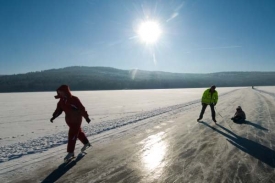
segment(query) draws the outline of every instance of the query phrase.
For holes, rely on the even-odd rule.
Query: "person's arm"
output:
[[[202,105],[204,102],[206,98],[207,100],[207,92],[208,94],[207,90],[205,90],[202,96],[201,101]]]
[[[234,120],[237,115],[237,113],[236,111],[234,115],[231,119],[232,120]]]
[[[89,116],[85,108],[77,97],[75,97],[76,105],[76,106],[80,111],[81,115],[85,118],[88,123],[92,120],[89,119]]]
[[[54,112],[52,116],[53,116],[50,120],[52,123],[53,121],[53,120],[59,116],[63,111],[61,107],[60,106],[60,100],[57,104],[56,110]]]
[[[214,94],[214,104],[215,106],[218,102],[218,94],[217,90]]]

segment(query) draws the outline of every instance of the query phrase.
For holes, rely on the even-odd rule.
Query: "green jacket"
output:
[[[218,100],[218,92],[216,90],[212,93],[211,94],[210,89],[206,89],[208,90],[205,90],[202,97],[201,102],[209,105],[209,104],[213,103],[217,104]]]

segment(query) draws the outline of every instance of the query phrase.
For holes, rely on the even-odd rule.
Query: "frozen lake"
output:
[[[248,87],[240,88],[216,88],[219,92],[219,101],[216,107],[217,117],[217,124],[212,122],[210,108],[207,109],[202,121],[198,123],[196,120],[201,109],[200,98],[205,88],[195,89],[160,90],[138,90],[112,91],[72,92],[74,95],[78,96],[93,119],[91,124],[83,123],[83,128],[93,146],[88,150],[86,155],[79,156],[67,166],[62,163],[66,152],[66,144],[68,129],[64,121],[64,114],[52,124],[49,120],[57,102],[53,97],[56,93],[23,93],[1,94],[1,101],[7,102],[2,107],[5,112],[1,114],[0,182],[140,182],[249,182],[253,183],[264,182],[274,182],[275,154],[275,96],[273,91],[274,87],[258,87],[254,90]],[[243,124],[234,123],[230,120],[240,104],[248,116]],[[75,151],[79,152],[82,145],[78,140]]]
[[[53,124],[49,121],[55,109],[58,100],[55,99],[56,92],[35,92],[31,93],[0,93],[0,99],[2,106],[0,116],[0,132],[1,146],[16,143],[43,136],[57,133],[61,131],[67,131],[68,128],[64,119],[64,113],[55,120]],[[137,114],[147,111],[156,110],[160,108],[186,103],[200,99],[203,91],[207,88],[200,88],[196,89],[178,89],[156,90],[127,90],[105,91],[72,91],[72,94],[78,97],[86,108],[92,120],[90,124],[96,124]],[[238,89],[239,88],[217,88],[219,95]],[[86,125],[87,124],[84,119],[82,125]]]

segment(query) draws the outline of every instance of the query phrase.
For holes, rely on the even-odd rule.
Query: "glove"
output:
[[[86,122],[89,124],[91,120],[88,118],[86,118]]]
[[[50,120],[53,124],[53,120],[56,118],[52,117]]]

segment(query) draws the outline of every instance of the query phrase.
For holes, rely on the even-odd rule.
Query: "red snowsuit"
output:
[[[66,95],[68,97],[63,97],[59,95],[55,96],[56,99],[60,99],[58,103],[57,102],[57,107],[54,113],[53,114],[53,118],[55,118],[59,116],[64,110],[65,114],[65,120],[67,124],[69,127],[68,139],[67,152],[72,153],[74,152],[76,142],[77,138],[84,144],[86,144],[89,142],[87,138],[83,132],[81,128],[82,119],[82,115],[85,119],[88,119],[88,114],[84,107],[81,103],[79,99],[71,94],[69,87],[66,85],[62,85],[57,89],[57,93],[59,91],[63,91]]]

